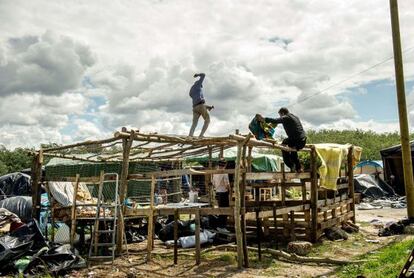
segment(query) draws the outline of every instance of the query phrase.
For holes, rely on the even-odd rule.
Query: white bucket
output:
[[[198,192],[196,191],[190,191],[189,194],[189,202],[192,203],[197,203],[198,201]]]

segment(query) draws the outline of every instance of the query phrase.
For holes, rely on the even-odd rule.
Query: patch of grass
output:
[[[400,272],[410,253],[414,246],[414,240],[408,240],[392,244],[380,249],[374,253],[362,256],[358,259],[368,260],[361,264],[354,264],[341,267],[337,272],[338,277],[355,277],[359,275],[362,275],[369,278],[397,277]]]
[[[339,251],[346,250],[352,250],[359,249],[366,246],[370,244],[365,242],[365,236],[361,233],[355,233],[353,234],[348,234],[349,237],[348,240],[340,241],[334,241],[324,240],[323,242],[314,244],[311,253],[307,256],[321,256],[325,257],[335,253]]]
[[[217,259],[221,261],[226,262],[229,264],[235,264],[236,262],[236,256],[235,258],[234,254],[230,253],[226,253],[224,254],[220,254]]]

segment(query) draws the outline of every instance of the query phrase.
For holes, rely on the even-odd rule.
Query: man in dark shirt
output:
[[[214,106],[205,105],[205,100],[203,94],[203,86],[202,84],[205,77],[204,73],[194,74],[194,78],[200,77],[192,86],[190,90],[189,94],[192,99],[193,111],[193,119],[191,128],[188,136],[193,136],[196,127],[198,122],[199,117],[202,116],[204,120],[204,124],[201,131],[199,137],[203,137],[204,134],[208,127],[210,120],[209,112]]]
[[[280,117],[275,119],[271,118],[264,118],[259,114],[255,115],[258,121],[264,121],[268,123],[275,124],[282,124],[286,133],[288,137],[282,141],[282,144],[298,150],[302,149],[306,143],[306,134],[298,117],[289,112],[287,108],[282,107],[278,112]],[[287,151],[282,151],[283,159],[285,164],[291,169],[297,172],[301,172],[303,171],[296,151],[289,152]]]

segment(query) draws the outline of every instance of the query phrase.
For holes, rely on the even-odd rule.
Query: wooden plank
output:
[[[260,205],[264,210],[267,206],[270,210],[273,206],[273,204],[276,204],[277,207],[283,207],[282,202],[281,200],[269,200],[267,201],[260,201]],[[303,201],[301,200],[286,200],[285,202],[286,206],[294,206],[303,205]],[[246,203],[246,207],[255,207],[255,202],[253,201],[247,201]],[[309,200],[304,204],[310,204],[310,200]]]
[[[353,171],[353,146],[351,146],[348,151],[348,160],[347,162],[349,171],[348,172],[348,184],[349,188],[350,198],[352,201],[350,204],[353,215],[351,219],[354,224],[355,224],[356,221],[355,216],[355,194],[354,190]]]
[[[151,253],[153,249],[153,240],[154,220],[154,194],[156,181],[154,176],[152,176],[151,188],[150,197],[150,206],[148,216],[148,222],[147,241],[147,261],[151,261]]]
[[[249,266],[249,260],[247,244],[247,234],[246,227],[245,210],[246,196],[245,192],[246,188],[246,171],[243,171],[241,175],[240,193],[241,195],[241,208],[243,211],[241,214],[241,228],[243,235],[243,262],[244,262],[243,266],[246,268],[250,267]],[[246,158],[246,146],[244,145],[242,149],[242,153],[243,169],[251,169],[251,161],[249,161],[249,158]],[[251,152],[247,155],[251,156]]]
[[[174,236],[173,234],[174,240],[174,264],[176,265],[178,262],[178,224],[179,216],[178,211],[179,210],[175,209],[174,214]]]
[[[354,213],[355,212],[351,211],[347,213],[346,213],[335,218],[330,219],[321,223],[320,224],[320,229],[323,230],[326,228],[332,227],[340,223],[347,221],[348,219],[352,219],[353,215],[354,217]]]
[[[291,241],[295,241],[296,239],[295,232],[294,228],[295,230],[295,222],[294,211],[290,211],[290,231],[291,229],[290,233]]]
[[[273,220],[274,228],[277,229],[277,223],[278,225],[277,216],[277,208],[275,203],[274,202],[272,212]],[[276,243],[275,241],[276,249],[278,249],[278,241],[276,236]]]
[[[32,184],[31,182],[32,196],[32,217],[35,219],[39,220],[40,216],[40,212],[41,190],[42,170],[43,152],[41,148],[38,153],[34,156],[32,162],[31,174],[31,178]]]
[[[97,210],[96,216],[94,224],[94,245],[95,243],[94,249],[94,251],[95,257],[98,253],[99,233],[98,230],[100,229],[99,227],[100,223],[99,221],[100,211]],[[100,179],[98,191],[98,195],[97,206],[99,206],[101,202],[99,196],[102,196],[103,185],[104,181],[104,171],[101,171],[100,174]]]
[[[352,200],[350,199],[337,203],[334,203],[330,205],[321,207],[318,209],[322,212],[323,212],[331,210],[335,208],[337,208],[347,204],[352,203]]]
[[[301,205],[292,207],[278,208],[277,211],[277,215],[284,215],[290,213],[290,211],[300,211],[309,210],[310,206],[311,205],[307,204],[305,205]],[[260,211],[259,216],[260,218],[273,217],[273,210],[263,211],[264,210]],[[256,219],[255,213],[253,212],[246,212],[246,219]]]
[[[317,157],[316,151],[314,146],[312,146],[310,155],[311,157],[311,207],[312,227],[311,236],[312,242],[316,242],[317,238],[316,232],[318,223],[317,221],[318,199],[318,184],[317,171],[317,167],[316,163],[317,163],[316,157]]]
[[[130,179],[143,179],[151,177],[153,174],[156,178],[163,177],[179,176],[188,175],[201,175],[222,174],[233,174],[235,173],[235,169],[220,169],[198,170],[190,168],[187,169],[178,169],[163,171],[144,172],[139,174],[132,174],[128,175],[129,180]],[[245,171],[242,169],[240,169],[240,172]]]
[[[282,179],[284,175],[280,172],[257,172],[259,173],[253,172],[249,172],[251,173],[246,173],[246,179],[249,180],[267,180]],[[309,178],[311,177],[311,173],[307,172],[297,173],[288,172],[290,173],[285,173],[286,177],[286,180],[299,179],[304,179]]]
[[[51,177],[45,178],[45,181],[48,182],[75,182],[76,180],[76,176],[74,177]],[[79,177],[79,182],[84,183],[93,183],[98,185],[99,183],[99,176],[96,176],[92,177]]]
[[[196,256],[196,263],[198,266],[201,262],[201,255],[200,234],[200,210],[198,209],[195,214],[195,238]]]
[[[71,217],[71,223],[70,238],[70,242],[71,248],[74,248],[74,243],[76,231],[76,216],[77,218],[76,209],[76,203],[77,203],[76,199],[78,190],[79,182],[79,174],[77,174],[76,177],[76,179],[74,187],[74,191],[72,200]]]
[[[114,192],[119,194],[119,200],[121,205],[120,209],[125,213],[125,201],[128,185],[128,181],[127,176],[128,178],[129,165],[130,151],[133,141],[134,136],[134,132],[132,129],[130,139],[122,139],[123,143],[122,142],[123,148],[123,156],[121,169],[120,186],[119,192]],[[117,231],[116,236],[116,246],[117,244],[116,250],[119,255],[122,251],[122,247],[124,231],[125,226],[123,217],[124,213],[120,213],[118,219]]]
[[[243,237],[241,228],[240,213],[241,206],[240,183],[241,151],[242,145],[238,143],[237,148],[237,155],[235,163],[236,163],[235,172],[234,183],[235,195],[234,218],[237,249],[237,256],[238,268],[242,268],[243,264]]]

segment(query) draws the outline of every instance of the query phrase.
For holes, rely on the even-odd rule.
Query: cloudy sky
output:
[[[69,143],[86,139],[105,138],[123,126],[136,128],[142,131],[175,134],[187,134],[191,123],[192,109],[188,91],[194,81],[193,73],[204,71],[207,75],[204,86],[207,103],[216,106],[211,113],[212,121],[206,135],[224,135],[239,129],[245,133],[249,122],[256,112],[275,117],[279,106],[286,106],[301,118],[307,129],[359,129],[387,132],[398,130],[398,119],[395,89],[391,30],[388,0],[313,0],[195,1],[189,0],[149,1],[39,1],[0,0],[0,144],[10,148],[21,146],[38,146],[42,142]],[[411,0],[400,0],[399,5],[407,99],[411,121],[414,126],[414,6]]]

